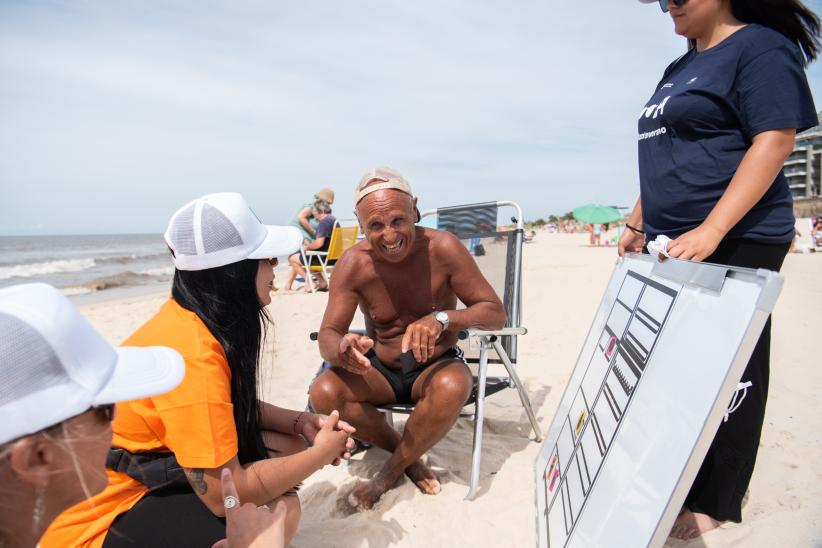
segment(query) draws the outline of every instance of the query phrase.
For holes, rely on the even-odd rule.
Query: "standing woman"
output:
[[[100,494],[71,508],[57,519],[40,542],[43,548],[78,546],[210,546],[225,536],[225,512],[241,501],[259,506],[286,503],[285,536],[286,545],[295,533],[301,510],[294,487],[316,470],[347,455],[352,428],[339,420],[335,411],[330,417],[283,409],[258,400],[258,368],[268,317],[264,307],[269,304],[275,258],[290,254],[299,247],[302,237],[294,227],[264,227],[238,193],[211,194],[188,203],[174,214],[165,235],[176,267],[170,300],[123,344],[131,346],[168,346],[178,351],[185,361],[185,376],[180,386],[163,395],[118,404],[111,450],[107,460],[108,487]],[[231,472],[237,496],[222,498],[221,475],[224,467]],[[313,445],[309,449],[300,436]]]
[[[798,0],[658,0],[663,12],[670,11],[676,33],[688,39],[689,50],[666,69],[652,96],[640,114],[638,144],[640,196],[619,242],[618,253],[641,250],[644,243],[664,234],[674,240],[666,248],[673,258],[779,271],[794,234],[792,198],[781,167],[792,150],[796,133],[819,123],[803,67],[818,55],[819,19]],[[720,427],[670,534],[677,538],[694,538],[726,521],[741,522],[741,504],[753,471],[764,416],[769,374],[770,325],[768,321],[741,379],[753,382],[741,407]]]

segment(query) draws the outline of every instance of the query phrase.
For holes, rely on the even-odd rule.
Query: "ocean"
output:
[[[18,236],[0,236],[0,288],[23,283],[44,282],[53,285],[70,297],[97,294],[119,288],[138,288],[162,290],[169,287],[174,271],[170,254],[161,234],[104,235]]]

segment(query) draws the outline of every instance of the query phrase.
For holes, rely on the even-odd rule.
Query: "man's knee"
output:
[[[429,389],[429,395],[437,400],[446,404],[461,408],[467,400],[471,392],[473,381],[472,376],[465,366],[461,367],[451,367],[433,375]]]
[[[341,380],[330,371],[326,371],[319,376],[313,381],[309,390],[309,398],[312,406],[315,411],[325,414],[329,413],[335,409],[339,409],[345,403],[344,392],[344,386]]]

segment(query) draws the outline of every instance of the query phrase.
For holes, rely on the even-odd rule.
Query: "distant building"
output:
[[[807,130],[797,135],[794,149],[784,164],[784,173],[787,178],[790,190],[794,198],[809,198],[822,195],[822,166],[819,162],[822,158],[822,111],[818,115],[821,124]]]

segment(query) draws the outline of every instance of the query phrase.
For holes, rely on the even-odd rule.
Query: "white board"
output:
[[[543,548],[615,546],[662,546],[732,397],[755,344],[782,288],[782,277],[773,272],[671,260],[660,263],[646,255],[632,255],[617,263],[535,465],[538,543]]]

